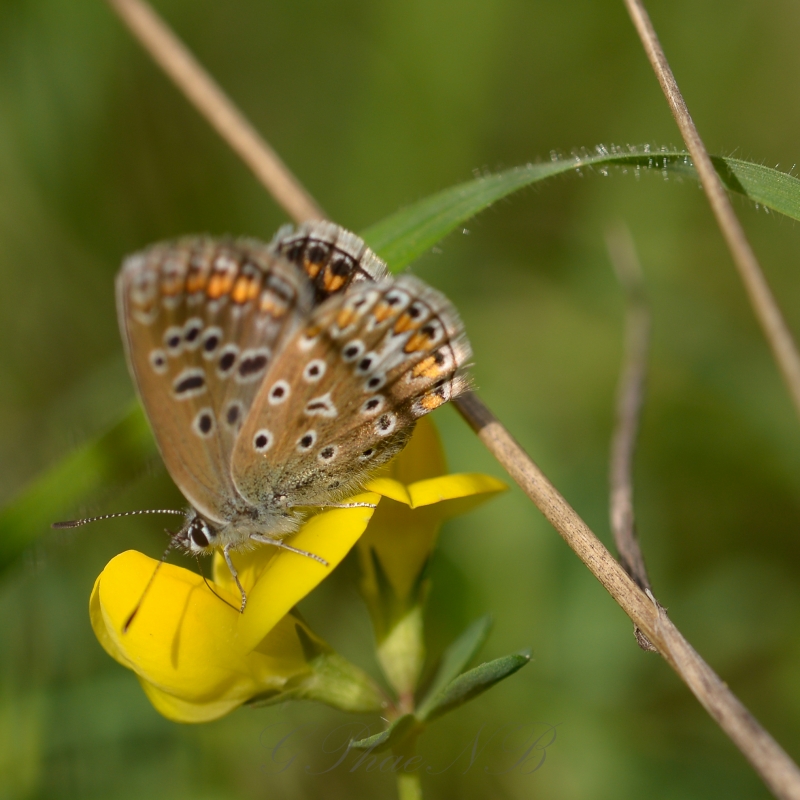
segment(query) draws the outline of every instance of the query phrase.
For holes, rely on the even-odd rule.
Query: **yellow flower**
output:
[[[215,591],[230,600],[232,608],[211,593],[200,575],[166,563],[161,568],[127,632],[121,631],[158,562],[132,550],[113,558],[98,578],[90,599],[90,617],[99,642],[113,658],[136,673],[154,707],[166,717],[180,722],[200,722],[216,719],[255,697],[279,693],[313,671],[313,652],[330,651],[291,610],[307,594],[342,560],[368,524],[373,508],[329,509],[307,520],[291,543],[327,559],[330,568],[291,552],[265,546],[233,557],[249,600],[244,614],[238,614],[239,596],[224,562],[215,564]],[[354,704],[360,710],[373,709],[381,703],[365,688],[366,696]],[[375,503],[380,498],[366,493],[353,500]]]
[[[96,581],[89,605],[92,625],[99,642],[113,658],[136,673],[149,699],[162,715],[179,722],[211,721],[254,699],[310,698],[350,711],[381,710],[386,697],[365,673],[339,656],[312,632],[293,607],[328,575],[367,530],[361,550],[366,600],[379,593],[376,563],[381,565],[398,599],[411,602],[412,589],[434,545],[441,522],[505,488],[503,483],[484,475],[445,475],[442,451],[433,424],[423,419],[405,451],[353,501],[375,503],[384,498],[373,518],[373,508],[329,509],[308,518],[291,541],[293,546],[312,552],[329,561],[329,567],[291,552],[266,546],[232,556],[247,596],[247,610],[239,615],[240,595],[220,554],[214,554],[213,590],[230,601],[230,606],[211,593],[199,574],[165,563],[152,583],[128,631],[122,632],[158,562],[132,550],[113,558]],[[399,640],[394,638],[394,647],[383,648],[382,660],[391,659]]]

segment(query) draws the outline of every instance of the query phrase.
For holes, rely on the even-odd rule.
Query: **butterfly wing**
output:
[[[386,275],[386,266],[359,237],[335,224],[327,221],[311,221],[300,225],[295,229],[288,225],[278,231],[272,243],[273,250],[303,269],[314,286],[315,304],[320,304],[333,294],[346,292],[351,285],[365,281],[372,282],[382,280]]]
[[[354,283],[345,293],[332,296],[313,311],[306,325],[294,334],[272,364],[241,431],[233,451],[231,470],[238,492],[253,505],[271,504],[277,498],[290,506],[322,505],[343,496],[362,482],[368,472],[390,459],[407,441],[417,419],[468,388],[461,370],[471,352],[455,310],[445,297],[411,275],[398,278]]]
[[[310,312],[314,293],[304,272],[262,243],[249,240],[224,241],[205,238],[191,238],[153,246],[126,259],[117,279],[117,309],[129,367],[168,471],[189,502],[209,519],[224,523],[247,505],[237,495],[230,474],[230,459],[236,438],[272,361]]]

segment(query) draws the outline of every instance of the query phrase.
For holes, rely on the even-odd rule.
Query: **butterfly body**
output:
[[[269,245],[249,239],[225,240],[197,237],[157,244],[126,259],[117,279],[117,308],[129,366],[167,469],[193,508],[176,540],[188,550],[207,552],[221,546],[225,553],[264,542],[278,545],[298,527],[304,508],[336,505],[360,487],[368,475],[404,447],[417,419],[463,391],[467,385],[462,369],[470,351],[454,308],[442,295],[412,276],[388,277],[384,265],[358,237],[330,223],[309,223],[294,230],[283,228]]]

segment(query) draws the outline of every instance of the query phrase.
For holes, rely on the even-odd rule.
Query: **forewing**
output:
[[[307,316],[313,300],[307,277],[297,266],[276,255],[267,245],[249,240],[216,240],[208,238],[190,238],[156,245],[126,259],[117,279],[117,308],[129,366],[168,472],[191,504],[210,519],[223,522],[231,518],[238,501],[230,473],[230,459],[234,443],[262,381],[280,349]]]
[[[471,352],[454,308],[444,296],[409,275],[394,280],[366,281],[351,286],[344,294],[331,297],[313,312],[307,325],[293,335],[274,362],[243,427],[233,453],[232,474],[239,492],[253,504],[272,503],[276,497],[290,506],[323,505],[353,490],[371,470],[390,459],[406,443],[416,420],[468,388],[462,369]]]

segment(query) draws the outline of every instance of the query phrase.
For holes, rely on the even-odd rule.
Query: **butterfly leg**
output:
[[[246,594],[239,580],[238,573],[233,564],[230,554],[231,544],[227,544],[223,549],[223,554],[232,576],[237,586],[240,591],[242,600],[240,609],[240,613],[243,613],[245,609],[247,600]]]
[[[316,508],[369,508],[373,509],[377,508],[377,504],[362,502],[355,502],[351,503],[337,503],[315,504],[311,507]],[[288,508],[306,508],[309,506],[291,506]]]
[[[279,540],[266,537],[256,534],[251,534],[250,539],[256,542],[272,545],[312,559],[328,568],[329,563],[324,559],[317,555],[310,552],[295,548]]]

